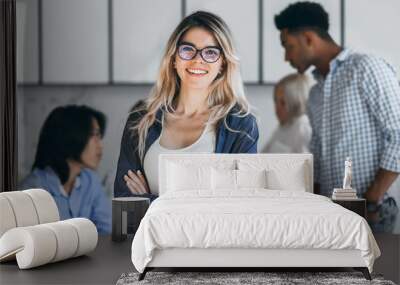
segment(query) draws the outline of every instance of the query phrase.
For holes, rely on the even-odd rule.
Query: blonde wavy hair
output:
[[[174,114],[180,89],[180,79],[174,67],[174,62],[178,45],[186,32],[190,29],[195,27],[199,27],[211,32],[217,42],[222,50],[223,64],[222,71],[215,79],[209,88],[210,92],[208,96],[208,105],[210,109],[210,117],[206,124],[215,127],[220,120],[224,120],[224,125],[231,131],[238,132],[228,127],[226,117],[233,107],[237,106],[238,108],[233,115],[244,117],[248,115],[250,111],[250,106],[244,94],[244,88],[239,69],[239,59],[236,54],[230,30],[224,21],[218,16],[209,12],[197,11],[183,19],[173,32],[168,41],[161,63],[157,79],[144,106],[136,111],[146,111],[146,114],[130,128],[134,132],[138,132],[139,137],[138,148],[139,156],[142,161],[144,160],[145,143],[149,128],[151,127],[156,120],[156,113],[161,107],[165,113]]]

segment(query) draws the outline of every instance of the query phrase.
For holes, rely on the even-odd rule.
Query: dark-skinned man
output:
[[[343,179],[345,158],[350,156],[353,162],[353,176],[352,185],[357,191],[359,196],[364,196],[367,200],[368,220],[374,230],[386,230],[391,227],[398,210],[395,200],[386,193],[400,173],[400,87],[395,71],[387,62],[375,56],[359,53],[342,47],[336,43],[329,34],[329,16],[320,4],[309,2],[298,2],[288,6],[275,17],[275,25],[280,31],[280,39],[285,51],[285,59],[302,74],[311,66],[315,67],[313,73],[316,83],[311,89],[307,106],[307,111],[312,127],[311,151],[314,155],[314,174],[317,192],[330,197],[333,189],[340,187]]]

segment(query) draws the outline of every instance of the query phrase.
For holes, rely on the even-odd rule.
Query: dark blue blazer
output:
[[[257,123],[254,116],[250,114],[244,117],[237,116],[237,107],[233,107],[226,118],[226,123],[229,128],[239,132],[233,132],[228,129],[222,119],[217,126],[215,153],[257,153],[257,144],[259,136]],[[139,170],[145,175],[144,169],[138,153],[138,142],[139,138],[137,132],[134,133],[130,128],[139,122],[145,113],[144,111],[141,112],[132,112],[128,118],[123,134],[121,143],[120,154],[118,162],[116,177],[114,184],[114,197],[121,197],[134,196],[149,197],[153,199],[157,197],[151,194],[143,195],[133,195],[128,188],[123,178],[126,173],[130,170],[135,171]],[[156,114],[156,120],[149,129],[145,144],[145,153],[158,137],[160,136],[162,128],[161,120],[163,111],[160,109]]]

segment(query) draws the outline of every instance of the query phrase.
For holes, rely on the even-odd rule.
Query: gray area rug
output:
[[[139,273],[132,273],[122,274],[116,285],[129,285],[138,284],[142,285],[149,284],[155,284],[159,285],[166,284],[178,285],[195,284],[221,284],[225,285],[240,284],[282,284],[286,285],[297,284],[326,284],[331,285],[364,284],[395,285],[393,281],[384,280],[382,276],[378,275],[372,275],[373,281],[366,280],[361,272],[148,272],[144,280],[138,281]]]

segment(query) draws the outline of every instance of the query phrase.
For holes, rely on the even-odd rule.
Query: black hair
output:
[[[69,174],[69,167],[66,159],[71,159],[77,161],[81,161],[81,155],[92,134],[93,128],[93,119],[96,119],[99,125],[102,138],[105,132],[106,118],[104,114],[91,108],[86,106],[69,105],[55,108],[46,119],[41,130],[36,154],[32,169],[35,168],[43,169],[50,166],[60,179],[62,185],[68,180]]]
[[[320,4],[312,2],[298,2],[291,4],[278,14],[274,18],[275,24],[278,30],[288,29],[288,33],[295,33],[300,32],[306,30],[311,30],[318,34],[323,39],[332,41],[332,39],[328,32],[329,28],[329,15]]]

